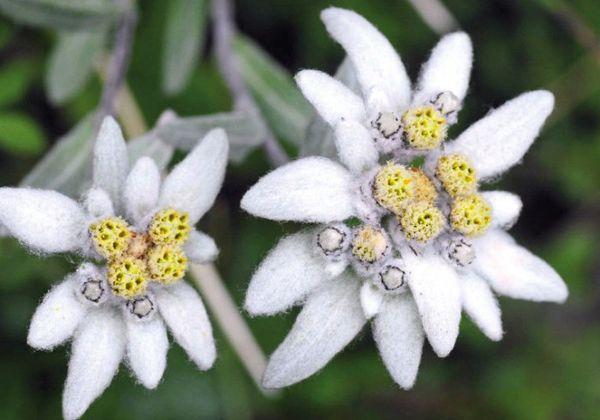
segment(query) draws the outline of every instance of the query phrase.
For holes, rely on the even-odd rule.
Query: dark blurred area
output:
[[[511,231],[517,240],[548,261],[564,278],[571,292],[566,305],[540,304],[500,298],[506,335],[500,343],[489,342],[465,316],[456,348],[446,359],[439,359],[426,347],[416,387],[409,391],[400,390],[385,371],[368,329],[317,375],[274,396],[265,398],[257,389],[215,324],[219,358],[210,372],[198,372],[177,346],[172,346],[164,380],[153,393],[136,384],[124,367],[108,390],[90,409],[85,418],[135,419],[224,418],[228,419],[333,418],[456,418],[597,419],[600,403],[600,3],[596,0],[533,0],[475,1],[447,0],[442,1],[473,40],[475,59],[469,95],[454,134],[522,91],[544,88],[556,94],[556,108],[525,160],[492,187],[515,192],[524,200],[523,215]],[[27,254],[15,240],[1,239],[0,244],[0,411],[3,418],[60,418],[62,384],[66,375],[68,346],[49,353],[35,352],[25,344],[29,319],[43,294],[75,266],[61,257],[41,258]],[[354,9],[376,25],[395,45],[413,79],[439,37],[406,0],[341,1],[243,0],[237,2],[238,27],[293,74],[301,68],[316,68],[333,74],[343,57],[342,49],[327,36],[318,13],[330,4]],[[55,33],[19,26],[2,17],[0,29],[0,138],[8,129],[31,140],[23,147],[0,142],[1,185],[16,185],[54,142],[96,105],[101,91],[100,80],[94,79],[81,94],[59,109],[49,104],[43,90],[43,70]],[[231,166],[216,206],[202,222],[204,230],[214,236],[222,251],[217,264],[240,306],[252,271],[282,234],[295,227],[252,218],[238,209],[242,193],[270,168],[259,149],[242,164]],[[183,116],[228,110],[231,102],[210,55],[210,36],[205,44],[205,54],[188,87],[175,97],[167,98],[155,87],[160,84],[160,44],[165,1],[139,1],[140,15],[128,81],[147,121],[155,121],[162,110],[170,107]],[[286,335],[295,317],[295,311],[284,316],[250,319],[250,326],[268,354]]]

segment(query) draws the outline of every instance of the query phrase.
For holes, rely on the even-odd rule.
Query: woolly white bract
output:
[[[464,33],[447,34],[434,49],[422,72],[414,92],[400,59],[384,36],[362,17],[350,11],[330,7],[321,14],[329,33],[345,48],[362,89],[358,94],[324,73],[307,69],[296,76],[300,89],[334,131],[340,163],[320,157],[305,157],[268,173],[245,194],[241,207],[253,215],[280,221],[289,220],[317,224],[281,240],[259,266],[250,283],[244,306],[252,315],[272,315],[298,304],[304,305],[289,335],[272,355],[263,379],[265,387],[285,387],[313,375],[344,348],[370,319],[375,340],[385,365],[396,382],[403,388],[411,388],[416,379],[425,337],[440,358],[449,354],[456,343],[463,308],[487,336],[496,341],[502,337],[500,310],[494,294],[536,301],[564,302],[569,292],[559,275],[547,264],[518,245],[503,231],[514,225],[522,205],[519,197],[503,191],[479,192],[479,183],[494,177],[518,163],[536,137],[554,105],[553,95],[544,91],[528,92],[492,111],[451,142],[446,139],[447,125],[454,123],[467,89],[472,59],[471,39]],[[417,156],[425,157],[421,168],[412,168],[408,165]]]
[[[76,271],[48,292],[32,317],[27,343],[36,349],[50,350],[72,338],[71,355],[63,398],[63,414],[66,419],[79,418],[110,383],[123,359],[140,383],[151,390],[158,385],[165,369],[169,344],[166,326],[201,371],[210,368],[217,356],[211,326],[202,301],[194,289],[181,280],[188,262],[205,263],[216,257],[218,251],[213,240],[201,232],[189,231],[212,205],[222,184],[227,161],[228,143],[225,131],[218,129],[209,132],[189,155],[172,170],[162,183],[159,171],[153,160],[147,157],[140,158],[130,170],[125,143],[120,128],[111,117],[104,119],[94,150],[93,186],[84,196],[83,205],[57,192],[22,188],[0,188],[0,221],[12,235],[33,252],[43,254],[70,252],[88,258]]]

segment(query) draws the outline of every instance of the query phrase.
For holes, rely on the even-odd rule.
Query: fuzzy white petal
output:
[[[194,289],[185,282],[181,281],[171,286],[165,287],[156,291],[156,296],[159,310],[175,339],[201,371],[206,370],[213,366],[216,356],[216,350],[210,321],[200,297]]]
[[[354,121],[341,121],[335,128],[335,141],[340,161],[354,173],[360,173],[371,168],[377,164],[379,156],[372,137],[369,131],[364,125]]]
[[[507,170],[521,160],[539,133],[544,122],[551,112],[554,105],[554,96],[548,91],[532,91],[521,95],[505,103],[471,126],[454,141],[448,144],[445,150],[449,153],[461,153],[467,155],[472,162],[481,180],[493,177]]]
[[[28,344],[32,347],[41,350],[50,350],[70,339],[86,312],[86,309],[76,297],[75,292],[79,284],[78,278],[74,274],[69,276],[62,282],[54,287],[47,293],[42,302],[35,311],[30,324],[27,340]]]
[[[185,253],[189,260],[195,263],[202,264],[213,261],[219,255],[219,250],[214,240],[208,235],[200,231],[193,230],[190,234],[189,238],[184,247]]]
[[[120,208],[122,190],[129,168],[128,153],[121,129],[118,124],[112,117],[108,116],[103,121],[94,146],[93,171],[93,183],[94,187],[100,188],[108,193],[116,209]]]
[[[85,216],[83,209],[73,200],[59,193],[52,191],[22,188],[0,188],[0,223],[16,238],[26,246],[37,252],[46,253],[54,253],[76,251],[82,247],[84,242]]]
[[[141,222],[156,206],[158,201],[160,186],[160,172],[154,160],[148,157],[142,157],[134,165],[126,180],[123,195],[123,200],[128,217],[136,224]]]
[[[166,360],[169,344],[165,326],[160,316],[154,316],[152,320],[141,322],[128,316],[126,318],[126,327],[127,345],[126,349],[128,364],[138,380],[143,386],[149,389],[155,389],[162,377],[166,366]]]
[[[460,289],[459,280],[453,268],[448,265],[441,257],[431,254],[425,254],[421,256],[407,255],[406,260],[409,273],[408,282],[420,314],[424,330],[433,349],[439,357],[446,357],[454,347],[459,331],[461,312]]]
[[[387,109],[379,111],[390,111],[400,109],[408,105],[410,98],[410,81],[400,58],[388,40],[368,21],[353,11],[332,7],[322,11],[321,17],[330,35],[344,48],[353,64],[364,95],[368,97],[372,91],[385,92],[389,105],[394,109]]]
[[[85,194],[84,201],[84,206],[89,215],[95,218],[104,218],[114,216],[114,208],[109,195],[103,190],[99,188],[92,188]]]
[[[418,311],[413,298],[406,293],[398,296],[393,296],[385,302],[381,310],[373,321],[373,335],[384,363],[395,382],[405,389],[411,388],[414,384],[418,372],[424,341],[424,333]]]
[[[270,315],[284,311],[304,299],[306,295],[312,291],[327,279],[325,271],[324,261],[315,254],[314,232],[310,230],[290,235],[281,239],[262,262],[252,277],[245,299],[245,309],[252,315]]]
[[[476,258],[473,264],[475,270],[488,281],[494,290],[499,294],[514,298],[535,301],[564,302],[568,296],[568,289],[558,273],[544,261],[516,243],[512,237],[502,230],[495,229],[489,231],[474,242]]]
[[[472,43],[468,35],[463,32],[458,32],[445,35],[433,49],[430,57],[423,67],[421,73],[418,84],[417,91],[413,100],[414,104],[421,104],[427,102],[434,96],[443,92],[452,92],[461,102],[464,98],[468,89],[473,57]]]
[[[229,145],[226,133],[223,129],[218,128],[210,131],[188,155],[185,159],[174,168],[164,181],[159,202],[161,206],[170,207],[189,212],[190,222],[194,224],[211,208],[222,185],[226,169]]]
[[[323,367],[357,335],[366,322],[359,300],[359,282],[348,275],[343,275],[337,279],[321,288],[309,297],[303,309],[298,316],[294,325],[287,337],[271,356],[263,377],[263,385],[267,388],[281,388],[298,382],[312,375]]]
[[[354,215],[353,198],[351,187],[352,178],[349,172],[339,164],[323,157],[307,157],[287,164],[271,172],[260,179],[242,198],[241,207],[248,212],[256,216],[279,221],[299,221],[327,223],[334,221],[342,221]]]
[[[494,341],[500,341],[503,334],[500,308],[496,299],[487,283],[472,272],[468,271],[460,274],[460,280],[463,309],[487,337]]]
[[[122,319],[113,309],[102,308],[90,311],[77,330],[74,337],[63,397],[63,416],[67,419],[76,419],[82,416],[92,402],[107,388],[116,372],[125,352],[125,334]]]
[[[363,311],[366,318],[369,319],[378,314],[380,310],[384,300],[384,294],[374,285],[370,282],[364,282],[360,290],[360,300]]]
[[[496,228],[508,229],[514,225],[518,218],[522,208],[522,202],[519,196],[512,193],[501,191],[482,192],[482,194],[485,199],[490,205],[492,209],[492,219],[490,228],[498,227]]]
[[[362,122],[366,117],[366,112],[363,100],[341,82],[323,72],[314,70],[303,70],[296,75],[295,79],[301,91],[308,100],[315,108],[321,117],[330,125],[334,126],[341,121],[347,120]]]

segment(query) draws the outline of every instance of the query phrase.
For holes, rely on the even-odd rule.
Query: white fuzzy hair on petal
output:
[[[126,334],[127,340],[126,351],[128,363],[135,376],[143,386],[149,389],[153,389],[157,387],[163,375],[166,365],[166,360],[169,343],[165,326],[160,316],[154,316],[151,320],[142,322],[126,315],[125,319],[126,325]]]
[[[468,271],[460,275],[461,292],[463,309],[487,337],[494,341],[500,341],[503,334],[500,308],[496,299],[487,283],[478,277],[475,273]]]
[[[346,165],[352,172],[359,174],[377,165],[379,154],[376,148],[372,137],[368,129],[364,125],[354,121],[341,121],[335,128],[335,141],[340,161]]]
[[[158,201],[160,186],[160,172],[155,162],[150,157],[142,157],[134,165],[126,180],[123,195],[123,200],[127,214],[135,224],[139,224],[156,206]]]
[[[189,260],[195,263],[202,264],[213,261],[219,255],[219,250],[214,240],[208,235],[193,229],[190,234],[189,238],[184,247],[185,253]]]
[[[492,191],[488,192],[483,192],[482,194],[484,198],[490,205],[492,209],[492,218],[490,228],[498,227],[496,228],[508,229],[514,225],[520,214],[523,205],[521,199],[515,194],[509,192],[499,191]]]

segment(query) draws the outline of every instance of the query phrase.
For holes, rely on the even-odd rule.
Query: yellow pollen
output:
[[[187,240],[190,231],[189,216],[187,212],[180,212],[174,209],[166,209],[157,213],[154,217],[149,228],[149,234],[153,242],[158,245],[181,245]]]
[[[431,180],[427,176],[422,169],[418,168],[412,168],[410,169],[413,180],[414,186],[414,197],[415,201],[420,202],[426,202],[432,204],[434,204],[437,198],[437,191],[435,186]]]
[[[116,217],[106,218],[92,224],[88,227],[93,242],[96,249],[99,254],[106,258],[114,258],[124,253],[127,249],[132,235],[127,224],[122,218]]]
[[[144,261],[130,256],[122,258],[118,258],[109,262],[108,267],[108,281],[115,295],[128,299],[133,298],[144,293],[147,285],[147,276],[146,265]]]
[[[148,254],[148,268],[153,280],[155,280],[165,284],[170,284],[184,277],[187,267],[187,259],[180,247],[165,245],[163,246],[155,246]]]
[[[473,194],[456,198],[452,204],[450,215],[450,221],[453,229],[467,236],[475,236],[484,232],[490,224],[491,218],[491,208],[482,196],[478,194]]]
[[[381,230],[370,226],[364,226],[355,233],[352,243],[352,254],[360,261],[370,263],[375,262],[383,257],[388,247],[387,239]]]
[[[402,123],[406,141],[411,147],[421,150],[431,150],[436,148],[445,140],[447,133],[447,124],[446,119],[441,112],[433,106],[424,106],[409,109],[402,115]]]
[[[458,154],[452,154],[439,157],[436,168],[436,176],[440,181],[447,192],[453,197],[472,194],[477,190],[477,179],[475,170],[465,156]]]
[[[441,231],[444,225],[444,217],[440,210],[432,204],[425,202],[418,202],[409,206],[403,214],[399,218],[399,222],[407,238],[421,242],[426,242],[436,237]]]
[[[374,179],[373,188],[373,197],[381,206],[396,214],[400,213],[406,205],[413,197],[414,193],[413,188],[413,179],[411,175],[411,171],[402,165],[396,164],[390,161],[378,171]]]

